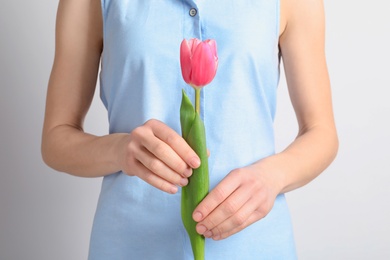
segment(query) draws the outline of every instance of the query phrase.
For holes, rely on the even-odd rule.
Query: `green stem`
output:
[[[200,93],[201,89],[199,88],[195,88],[195,109],[198,114],[200,114]]]

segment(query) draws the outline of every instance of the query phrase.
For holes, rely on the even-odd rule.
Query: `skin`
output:
[[[198,156],[177,133],[160,121],[150,120],[129,133],[121,133],[102,136],[94,136],[83,131],[83,122],[92,100],[95,89],[101,53],[103,48],[100,0],[62,0],[59,4],[56,29],[56,47],[55,58],[48,88],[45,118],[42,141],[42,155],[45,162],[54,169],[77,176],[88,177],[104,176],[121,170],[131,176],[137,176],[160,190],[170,193],[176,193],[179,186],[185,186],[192,172],[191,168],[197,168],[200,163]],[[194,211],[193,218],[198,222],[197,231],[207,237],[216,240],[227,238],[266,216],[271,210],[277,195],[299,188],[314,179],[329,165],[336,155],[338,147],[338,141],[333,116],[330,86],[325,57],[324,44],[324,9],[322,0],[281,0],[280,45],[290,97],[295,111],[299,127],[297,138],[282,152],[260,160],[250,166],[233,170],[216,186]]]

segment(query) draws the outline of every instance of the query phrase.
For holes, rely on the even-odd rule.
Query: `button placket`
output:
[[[190,39],[191,38],[197,38],[201,39],[202,38],[200,24],[200,14],[199,9],[197,5],[196,0],[183,0],[183,7],[184,23],[183,34],[184,38]]]

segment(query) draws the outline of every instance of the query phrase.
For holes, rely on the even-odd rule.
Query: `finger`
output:
[[[207,238],[218,233],[222,233],[226,230],[218,230],[222,227],[221,224],[226,222],[233,216],[237,214],[245,205],[250,199],[251,193],[248,189],[240,188],[234,192],[222,203],[213,211],[201,222],[197,224],[196,229],[199,234],[204,234]],[[206,231],[213,231],[212,234]]]
[[[163,123],[157,120],[153,120],[150,122],[152,129],[153,127],[153,132],[155,136],[167,144],[177,153],[179,157],[183,159],[185,163],[187,163],[190,167],[194,168],[198,168],[200,165],[200,160],[198,156],[182,137],[172,129]]]
[[[171,194],[175,194],[178,190],[178,187],[167,181],[163,179],[151,172],[143,165],[139,162],[135,163],[137,164],[136,174],[139,178],[143,180],[149,184],[163,191]]]
[[[240,230],[246,227],[245,224],[252,214],[256,214],[259,202],[257,199],[249,198],[242,206],[241,208],[228,218],[224,221],[214,228],[205,233],[205,237],[212,237],[217,239],[222,237],[223,233],[225,236],[237,228]]]
[[[161,161],[150,153],[149,151],[145,149],[141,149],[136,158],[144,167],[148,169],[149,172],[172,184],[181,185],[179,186],[184,186],[188,184],[188,180],[187,178],[183,178],[182,176],[175,172]]]
[[[143,143],[144,147],[157,158],[164,163],[174,171],[184,177],[188,177],[192,175],[192,169],[188,167],[188,166],[183,160],[170,146],[154,136],[153,138],[147,138]]]
[[[241,225],[235,227],[224,233],[213,236],[211,237],[215,240],[219,240],[224,239],[230,236],[239,232],[245,228],[265,217],[266,214],[264,214],[258,211],[254,211]]]
[[[197,222],[202,221],[206,217],[226,199],[238,188],[239,184],[239,180],[236,179],[235,175],[229,174],[211,191],[195,209],[192,218]]]

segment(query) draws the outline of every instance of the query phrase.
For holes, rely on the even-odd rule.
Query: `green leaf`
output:
[[[183,88],[182,93],[182,101],[180,109],[180,118],[182,134],[183,138],[186,139],[187,137],[193,122],[194,121],[196,112],[190,100]]]
[[[181,108],[181,119],[182,133],[184,138],[190,146],[197,154],[200,158],[201,164],[199,168],[193,170],[193,174],[189,179],[188,185],[182,188],[181,209],[183,223],[189,235],[195,260],[204,260],[204,251],[205,241],[204,237],[196,232],[196,222],[192,219],[192,214],[194,210],[205,197],[208,193],[209,189],[208,160],[207,151],[205,129],[204,125],[199,115],[195,111],[190,101],[183,90],[183,96]]]

